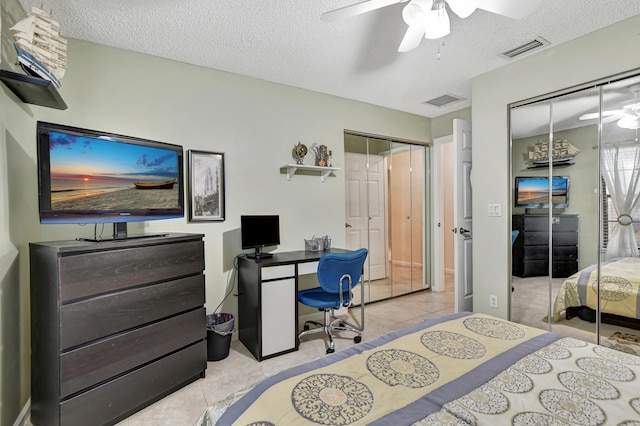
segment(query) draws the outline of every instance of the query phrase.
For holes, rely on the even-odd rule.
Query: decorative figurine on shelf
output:
[[[298,142],[294,147],[292,151],[292,156],[296,163],[300,165],[303,164],[304,157],[305,157],[308,152],[308,147],[300,142]]]
[[[331,150],[328,149],[326,145],[319,145],[315,143],[310,146],[316,157],[315,162],[315,166],[330,166],[330,158],[332,154]]]

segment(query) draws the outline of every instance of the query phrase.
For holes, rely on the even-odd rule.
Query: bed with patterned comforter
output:
[[[628,257],[604,262],[601,267],[600,275],[601,289],[600,287],[601,299],[600,306],[601,312],[627,318],[640,319],[640,258]],[[559,321],[563,312],[570,308],[587,307],[595,311],[597,303],[597,270],[596,265],[591,265],[567,278],[563,283],[556,296],[553,309],[553,321]]]
[[[424,322],[284,371],[209,407],[198,420],[198,425],[442,425],[565,425],[570,424],[593,425],[640,425],[640,357],[480,314],[462,313]]]

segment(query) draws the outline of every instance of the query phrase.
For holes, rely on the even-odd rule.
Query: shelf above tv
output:
[[[53,83],[45,79],[40,78],[5,70],[0,70],[0,79],[22,102],[62,110],[67,109],[67,106]]]
[[[554,168],[570,166],[575,164],[575,162],[571,161],[561,161],[555,162],[555,160],[552,164]],[[530,164],[527,168],[528,169],[548,168],[549,167],[549,163],[547,162],[545,163]]]
[[[299,170],[303,170],[315,172],[320,172],[322,182],[324,182],[329,175],[334,171],[340,170],[341,169],[336,167],[322,166],[317,166],[298,164],[289,164],[286,166],[287,172],[287,180],[291,180],[294,174]]]

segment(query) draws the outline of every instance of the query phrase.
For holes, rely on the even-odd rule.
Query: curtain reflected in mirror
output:
[[[512,175],[512,229],[520,231],[512,247],[512,281],[511,320],[628,352],[640,354],[640,261],[637,254],[640,237],[640,146],[638,139],[640,124],[640,76],[634,76],[530,102],[513,105],[510,111]],[[546,183],[536,194],[529,193],[518,182],[535,177]]]

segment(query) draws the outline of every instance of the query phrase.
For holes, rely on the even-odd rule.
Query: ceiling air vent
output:
[[[538,37],[522,45],[507,51],[499,55],[508,59],[513,59],[517,57],[528,53],[549,44],[550,43],[542,37]]]
[[[450,94],[446,94],[424,102],[426,104],[438,107],[442,107],[458,101],[466,100],[466,98]]]

